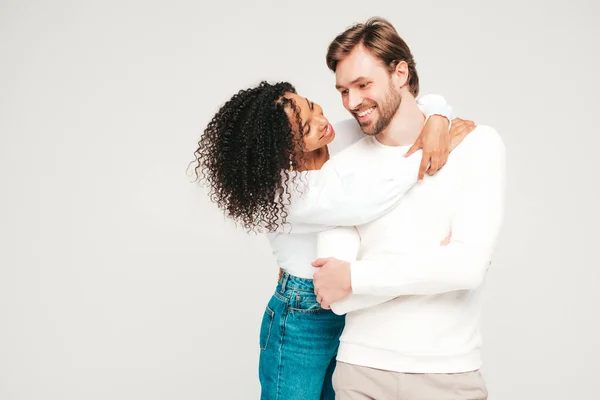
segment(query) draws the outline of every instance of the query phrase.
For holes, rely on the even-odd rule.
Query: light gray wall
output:
[[[598,121],[599,5],[591,1],[398,1],[212,2],[203,6],[200,1],[1,1],[0,5],[0,400],[257,399],[258,327],[278,271],[265,238],[247,235],[228,222],[185,173],[199,137],[210,117],[231,94],[262,79],[292,81],[301,93],[320,103],[331,121],[347,118],[323,58],[330,39],[351,24],[377,14],[391,20],[414,51],[424,93],[442,93],[460,116],[497,128],[508,147],[508,193],[506,218],[489,281],[484,323],[484,371],[493,400],[594,398],[600,353],[598,231]]]

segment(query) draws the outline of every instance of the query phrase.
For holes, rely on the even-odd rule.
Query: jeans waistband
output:
[[[288,289],[293,289],[299,291],[314,292],[314,285],[312,279],[301,278],[291,275],[287,272],[281,269],[280,270],[279,278],[278,282],[277,289],[280,293],[284,293]]]

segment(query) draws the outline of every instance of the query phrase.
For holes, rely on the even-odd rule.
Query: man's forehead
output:
[[[354,50],[343,59],[338,62],[336,69],[336,86],[346,86],[354,84],[362,80],[367,79],[375,72],[374,69],[381,65],[376,58],[371,55],[368,51],[361,46],[357,46]]]

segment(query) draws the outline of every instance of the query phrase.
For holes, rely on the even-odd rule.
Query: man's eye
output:
[[[361,85],[360,83],[360,88],[363,89],[367,87],[368,85],[368,83],[362,83]]]
[[[348,90],[345,90],[341,91],[342,96],[344,96],[348,94]]]

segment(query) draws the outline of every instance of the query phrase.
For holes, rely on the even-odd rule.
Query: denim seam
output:
[[[265,351],[268,346],[270,336],[273,322],[274,318],[274,311],[271,310],[267,304],[266,308],[266,312],[268,312],[269,316],[269,326],[267,332],[265,343],[264,347],[261,346],[260,350]]]
[[[303,287],[298,287],[288,283],[286,286],[287,291],[288,290],[292,290],[303,293],[314,293],[314,289],[307,288]]]
[[[322,311],[328,311],[324,309],[323,308],[311,309],[310,310],[288,307],[288,311],[297,313],[308,314],[315,314]]]
[[[316,314],[326,310],[319,306],[318,308],[308,309],[298,308],[299,303],[300,304],[302,296],[301,295],[302,291],[293,290],[290,297],[295,300],[288,303],[288,311],[296,313],[305,314]],[[315,299],[315,303],[318,304],[316,301],[316,296]]]
[[[285,303],[286,305],[289,304],[289,298],[288,298],[285,296],[276,291],[274,294],[275,297],[279,300]]]
[[[279,400],[281,392],[281,384],[280,379],[281,375],[281,371],[283,364],[282,360],[283,356],[283,348],[285,341],[285,331],[287,319],[289,312],[287,312],[287,306],[286,310],[281,329],[281,342],[279,350],[278,374],[277,377],[277,387],[276,400]]]
[[[286,273],[285,272],[283,276],[282,276],[280,293],[282,293],[283,294],[285,292],[288,280],[290,275]]]

